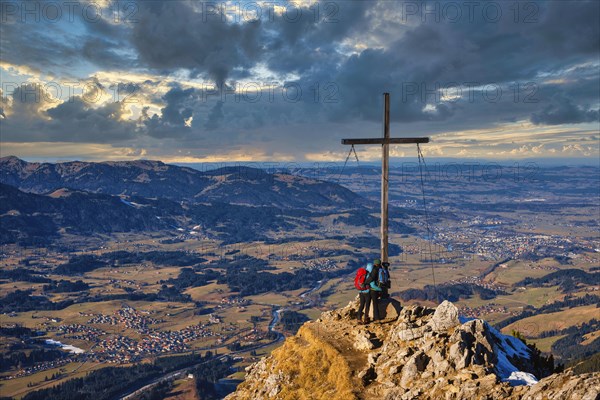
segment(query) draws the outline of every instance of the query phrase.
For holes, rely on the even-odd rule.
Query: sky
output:
[[[571,158],[596,160],[600,159],[600,1],[323,1],[273,2],[153,1],[0,1],[0,156],[14,155],[29,160],[109,160],[158,159],[167,162],[343,162],[349,149],[339,143],[342,138],[382,137],[383,92],[391,94],[391,137],[430,136],[431,143],[422,147],[426,157],[497,159]],[[356,148],[361,161],[377,161],[381,152],[376,145]],[[417,155],[413,145],[392,146],[390,155],[398,159]]]

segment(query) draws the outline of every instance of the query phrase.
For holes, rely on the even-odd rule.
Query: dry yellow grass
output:
[[[536,345],[538,349],[544,352],[550,353],[551,351],[551,346],[558,340],[566,336],[567,335],[562,335],[558,336],[554,336],[546,338],[540,339],[527,339],[527,344],[531,343]]]
[[[225,297],[227,297],[230,293],[228,286],[223,284],[212,283],[205,286],[190,288],[187,289],[183,292],[190,295],[194,301],[198,301],[219,302]]]
[[[588,334],[584,335],[584,341],[580,343],[582,344],[580,345],[588,345],[590,344],[599,337],[600,337],[600,331],[595,331]]]
[[[343,355],[321,335],[317,334],[309,325],[304,325],[294,337],[288,338],[282,346],[272,352],[272,358],[266,360],[268,370],[272,365],[283,374],[284,381],[279,385],[280,390],[275,397],[281,400],[347,400],[358,399],[351,388],[357,388],[357,383],[352,380],[352,369]],[[240,384],[235,395],[237,400],[254,400],[256,393],[264,390],[262,383],[251,380]]]
[[[263,294],[252,296],[246,296],[245,299],[249,300],[255,303],[262,304],[269,304],[284,305],[291,301],[296,300],[285,296],[279,293],[268,292]]]
[[[4,296],[17,290],[33,290],[36,294],[40,293],[43,286],[43,284],[38,284],[27,282],[10,282],[6,283],[0,284],[0,293]]]
[[[347,400],[356,398],[355,394],[350,390],[354,385],[351,379],[351,371],[343,356],[332,346],[315,335],[311,329],[305,326],[299,330],[297,336],[286,341],[283,346],[273,352],[273,356],[280,369],[293,378],[291,384],[285,386],[279,395],[281,399],[297,400],[312,399],[319,399],[328,400],[332,399]]]
[[[496,268],[495,271],[486,276],[486,281],[494,282],[498,284],[510,286],[528,277],[535,278],[539,278],[551,273],[553,270],[548,268],[566,269],[575,267],[572,265],[562,265],[552,258],[546,258],[541,260],[533,262],[525,261],[517,261],[513,260],[505,263],[503,267]]]

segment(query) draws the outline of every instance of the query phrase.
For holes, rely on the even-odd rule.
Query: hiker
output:
[[[368,262],[366,269],[362,267],[358,269],[355,279],[355,286],[359,291],[359,298],[358,321],[359,324],[369,324],[369,312],[371,300],[370,295],[370,291],[369,286],[366,281],[373,268],[373,264]],[[363,313],[363,309],[365,313],[364,321],[362,317]]]
[[[391,289],[391,283],[390,279],[389,266],[390,264],[387,262],[383,262],[382,267],[379,272],[378,282],[379,286],[382,290],[381,297],[382,299],[386,299],[390,297],[389,292],[390,287]]]
[[[376,259],[373,264],[372,270],[369,274],[368,278],[365,282],[369,285],[369,294],[370,300],[372,304],[373,310],[373,321],[377,321],[380,320],[379,309],[379,298],[381,294],[382,290],[378,285],[378,281],[379,273],[381,268],[381,261],[378,259]]]

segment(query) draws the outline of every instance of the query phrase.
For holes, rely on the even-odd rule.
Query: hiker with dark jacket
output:
[[[370,301],[373,307],[373,321],[377,321],[380,320],[379,309],[379,299],[382,289],[378,285],[378,280],[379,274],[381,267],[381,261],[378,259],[376,259],[373,264],[373,268],[371,272],[365,282],[369,287],[369,293]]]
[[[368,288],[365,290],[359,290],[359,300],[358,319],[358,323],[362,325],[363,324],[367,324],[370,322],[369,317],[369,312],[371,300],[370,293],[369,285],[367,283],[368,277],[371,273],[373,269],[373,263],[368,263],[366,268],[367,272],[367,276],[365,280],[365,286]],[[363,309],[364,311],[364,321],[363,318]]]
[[[389,262],[383,262],[382,267],[379,272],[379,280],[382,291],[381,295],[381,299],[386,299],[390,297],[389,293],[389,289],[391,288],[390,276],[389,271]]]

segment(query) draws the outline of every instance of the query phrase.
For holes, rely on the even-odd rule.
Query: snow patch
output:
[[[520,371],[512,372],[507,380],[510,384],[514,386],[521,385],[526,385],[530,386],[539,383],[537,379],[533,374]]]
[[[486,323],[492,334],[498,338],[500,342],[502,342],[507,346],[503,346],[501,350],[506,352],[507,356],[512,357],[517,356],[517,357],[529,359],[531,354],[530,349],[519,339],[515,337],[503,334],[499,331]]]
[[[65,350],[69,351],[70,353],[79,354],[85,353],[85,350],[76,347],[71,345],[66,345],[58,341],[50,339],[48,339],[44,341],[46,344],[54,346],[58,346]]]
[[[530,359],[531,351],[522,341],[517,338],[503,334],[486,322],[485,323],[490,331],[498,340],[499,344],[493,344],[498,360],[496,367],[497,374],[502,381],[509,382],[512,386],[525,385],[533,385],[539,381],[533,374],[521,371],[509,361],[509,357],[514,357]]]
[[[131,207],[136,208],[135,205],[134,205],[130,202],[122,198],[120,198],[120,201],[126,205]]]
[[[538,379],[533,374],[521,371],[518,370],[508,359],[505,352],[497,348],[496,351],[498,359],[498,362],[496,366],[497,374],[501,379],[503,381],[509,382],[509,384],[513,386],[524,385],[533,385],[537,383]]]

